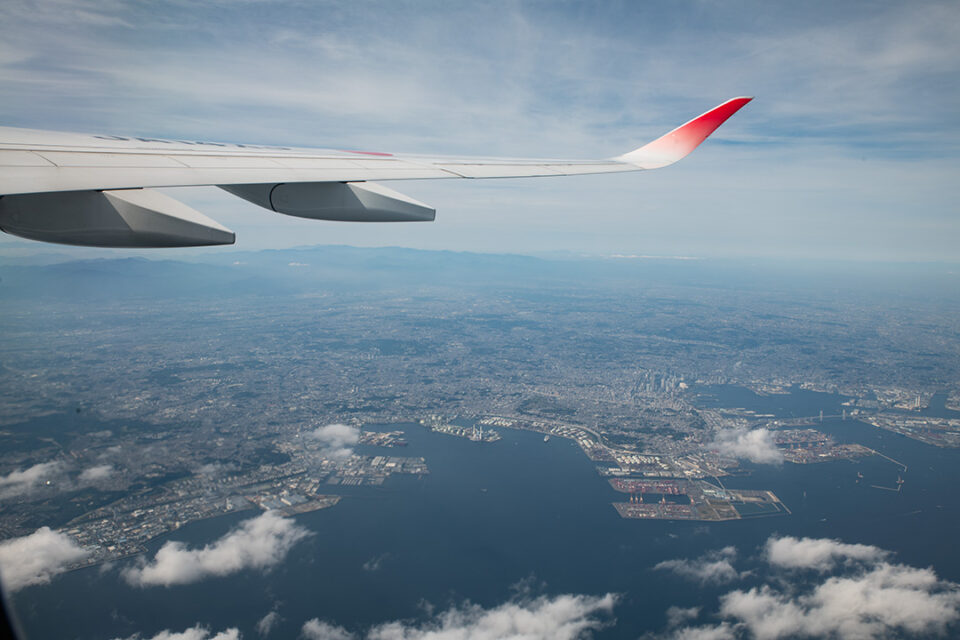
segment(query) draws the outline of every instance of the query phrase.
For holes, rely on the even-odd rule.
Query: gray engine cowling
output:
[[[222,189],[257,205],[284,214],[304,218],[338,221],[363,222],[395,222],[434,221],[435,209],[431,207],[381,185],[368,182],[314,182],[309,183],[252,184],[246,185],[219,185]]]

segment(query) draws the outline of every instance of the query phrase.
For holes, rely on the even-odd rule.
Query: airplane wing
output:
[[[160,247],[232,244],[236,236],[221,224],[152,188],[213,185],[275,212],[312,219],[371,222],[434,220],[435,209],[372,181],[419,179],[544,177],[646,170],[667,166],[683,158],[752,98],[740,97],[729,100],[650,143],[626,154],[605,160],[554,160],[424,156],[363,151],[294,148],[101,135],[87,135],[0,127],[0,229],[13,235],[44,241],[91,246],[128,247]]]

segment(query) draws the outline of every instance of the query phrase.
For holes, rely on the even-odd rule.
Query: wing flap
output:
[[[459,176],[438,168],[426,167],[359,169],[355,167],[311,169],[265,168],[219,168],[163,167],[134,167],[126,166],[100,167],[84,166],[62,167],[20,166],[4,167],[0,174],[0,194],[6,195],[63,191],[103,190],[189,186],[301,182],[353,182],[369,180],[395,180],[455,178]]]
[[[54,165],[61,168],[84,167],[112,168],[121,167],[127,167],[148,169],[163,168],[181,168],[185,166],[172,158],[157,154],[107,153],[47,151],[38,151],[36,153]]]
[[[212,168],[219,169],[273,169],[284,168],[284,165],[273,158],[238,156],[188,155],[176,155],[169,157],[183,166],[200,169]]]
[[[491,178],[514,177],[533,177],[554,176],[562,174],[546,165],[479,163],[475,164],[461,163],[438,163],[434,166],[465,178]]]
[[[12,150],[0,150],[0,167],[50,167],[55,165],[36,153],[28,151]]]

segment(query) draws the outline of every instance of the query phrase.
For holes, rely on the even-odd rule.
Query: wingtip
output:
[[[753,100],[753,96],[741,96],[730,99],[684,124],[650,143],[617,158],[618,160],[632,164],[644,169],[660,168],[674,163],[688,155],[721,125],[744,106]]]

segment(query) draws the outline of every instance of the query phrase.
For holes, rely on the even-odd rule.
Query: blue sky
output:
[[[673,167],[648,173],[533,180],[408,182],[389,185],[438,208],[438,221],[429,224],[373,225],[303,221],[261,210],[210,187],[169,192],[238,232],[238,249],[329,243],[525,253],[564,251],[605,255],[763,256],[871,260],[958,260],[960,243],[960,126],[960,4],[953,2],[469,2],[98,2],[5,0],[0,7],[0,125],[259,143],[433,153],[550,157],[606,157],[629,151],[733,95],[757,97],[690,157]],[[2,236],[0,250],[7,254],[51,251],[50,247]]]

